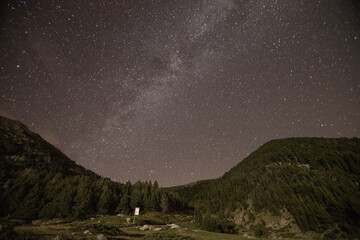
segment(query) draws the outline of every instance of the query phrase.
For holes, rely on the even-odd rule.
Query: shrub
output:
[[[189,236],[185,236],[172,233],[159,232],[145,237],[142,239],[149,240],[183,240],[195,240],[195,239]]]

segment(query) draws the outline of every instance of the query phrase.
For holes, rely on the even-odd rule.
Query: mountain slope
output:
[[[105,214],[111,214],[116,212],[131,213],[136,206],[146,211],[159,211],[163,210],[174,211],[186,206],[173,196],[166,193],[155,183],[147,182],[143,183],[139,182],[133,185],[129,182],[125,184],[113,182],[109,179],[103,178],[92,172],[78,165],[53,146],[45,141],[38,134],[31,132],[24,124],[0,116],[0,216],[8,216],[12,218],[31,219],[60,217],[83,218],[89,215],[98,213]],[[160,203],[166,200],[166,204]]]
[[[0,155],[2,160],[1,164],[10,164],[12,168],[11,171],[3,171],[1,176],[8,178],[7,174],[14,173],[14,171],[17,167],[22,168],[28,166],[44,167],[51,166],[50,170],[56,172],[60,172],[73,175],[79,174],[95,176],[95,174],[78,165],[67,157],[59,150],[44,140],[37,134],[32,132],[24,125],[18,121],[11,120],[0,116]]]
[[[257,230],[264,233],[266,229],[295,228],[299,227],[303,231],[313,231],[335,237],[355,237],[360,235],[360,193],[359,189],[360,175],[360,139],[355,138],[351,139],[342,138],[336,139],[312,138],[294,138],[290,139],[274,140],[265,144],[217,180],[204,181],[194,185],[175,188],[171,190],[181,195],[195,207],[195,213],[206,228],[217,230],[216,223],[216,215],[229,217],[241,228]]]

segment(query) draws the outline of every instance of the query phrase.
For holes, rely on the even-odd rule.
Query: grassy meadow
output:
[[[104,234],[107,239],[143,239],[147,240],[158,239],[195,240],[235,240],[248,239],[247,234],[242,232],[238,234],[224,234],[204,231],[197,227],[193,216],[185,215],[171,215],[155,212],[140,215],[135,217],[135,224],[133,221],[133,216],[117,216],[103,215],[83,220],[72,221],[67,219],[53,219],[48,221],[44,220],[33,221],[30,223],[23,223],[18,221],[2,219],[2,224],[11,223],[14,225],[14,232],[12,236],[15,239],[37,239],[41,240],[50,239],[55,239],[58,235],[58,239],[96,239],[99,234]],[[151,229],[141,230],[139,229],[147,224]],[[176,224],[176,227],[172,229],[171,224]],[[249,234],[252,239],[256,239],[251,234]],[[130,218],[130,222],[127,222],[127,218]],[[60,238],[59,234],[62,234],[62,238]]]

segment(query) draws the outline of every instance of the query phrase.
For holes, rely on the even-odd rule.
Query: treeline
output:
[[[188,209],[186,205],[176,194],[164,192],[158,185],[156,181],[152,184],[151,182],[138,182],[134,184],[128,182],[125,184],[116,183],[108,179],[102,178],[96,175],[76,175],[68,176],[61,173],[51,174],[46,170],[40,172],[33,168],[29,168],[16,173],[18,177],[10,179],[5,185],[3,192],[0,196],[0,216],[7,216],[24,219],[51,218],[59,217],[82,218],[95,214],[113,214],[118,213],[129,214],[133,213],[135,207],[140,207],[141,211],[164,211],[168,212],[185,211]]]
[[[27,219],[66,217],[84,218],[93,214],[108,214],[121,213],[128,214],[133,213],[135,207],[140,207],[141,211],[162,211],[171,212],[188,210],[187,205],[175,194],[166,192],[159,188],[157,182],[138,182],[134,184],[128,183],[124,184],[113,182],[109,179],[105,179],[78,165],[53,146],[48,143],[37,134],[32,132],[20,122],[5,118],[0,116],[0,216]]]
[[[205,181],[194,186],[178,188],[173,190],[189,201],[195,209],[195,214],[200,224],[206,229],[214,231],[232,231],[232,225],[220,221],[224,219],[232,220],[235,212],[241,210],[247,214],[246,218],[248,226],[255,223],[257,219],[257,213],[269,212],[275,215],[280,215],[281,210],[285,209],[291,213],[302,231],[309,231],[322,232],[328,229],[334,229],[334,235],[341,232],[347,234],[341,237],[352,237],[360,235],[360,193],[359,189],[360,175],[360,138],[346,139],[299,138],[293,139],[276,140],[265,144],[218,180]]]

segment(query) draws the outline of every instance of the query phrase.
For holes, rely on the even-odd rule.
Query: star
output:
[[[355,1],[333,1],[330,10],[327,2],[306,0],[299,2],[274,1],[269,2],[225,0],[165,1],[65,2],[59,3],[53,0],[27,1],[14,2],[6,0],[3,5],[0,45],[0,114],[22,121],[79,164],[100,174],[122,182],[142,180],[157,180],[161,186],[180,185],[208,178],[218,178],[267,141],[277,138],[296,137],[359,137],[360,83],[359,4]]]

